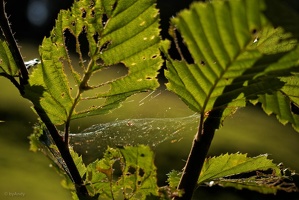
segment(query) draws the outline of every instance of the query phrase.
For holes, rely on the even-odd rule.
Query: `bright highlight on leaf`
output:
[[[39,49],[41,57],[41,66],[34,70],[30,78],[30,84],[27,88],[26,97],[35,103],[36,107],[42,107],[47,113],[53,124],[62,124],[73,119],[106,113],[115,108],[119,107],[120,103],[128,97],[136,93],[154,89],[159,85],[156,79],[157,73],[162,64],[162,60],[159,51],[160,42],[158,13],[153,0],[112,1],[104,2],[100,0],[94,1],[81,0],[75,2],[71,9],[61,11],[56,20],[56,24],[49,37],[44,39]],[[101,74],[110,68],[115,68],[115,75],[118,71],[116,65],[123,65],[128,69],[126,74],[116,78],[96,80],[97,74]],[[68,49],[69,41],[73,41],[76,51],[76,59],[70,54]],[[89,104],[95,100],[99,101],[89,108],[79,109],[77,104]],[[82,46],[87,43],[88,51]]]

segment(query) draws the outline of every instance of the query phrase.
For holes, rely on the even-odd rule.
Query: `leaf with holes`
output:
[[[26,97],[34,103],[36,109],[43,108],[52,122],[56,124],[62,124],[78,118],[106,113],[119,106],[121,102],[131,95],[156,88],[159,84],[156,78],[158,71],[162,64],[162,60],[159,51],[160,40],[159,33],[159,17],[154,0],[110,1],[98,1],[81,0],[75,2],[70,10],[64,10],[59,13],[56,24],[49,37],[45,38],[39,50],[41,57],[41,66],[34,70],[30,78],[29,85],[26,89]],[[75,49],[76,60],[70,54],[72,45]]]
[[[199,184],[205,182],[228,176],[260,170],[266,170],[271,169],[274,171],[273,175],[280,176],[280,169],[271,160],[267,158],[267,155],[262,155],[255,157],[251,158],[244,154],[237,153],[235,154],[226,154],[216,157],[208,158],[204,164],[198,182]]]
[[[226,154],[219,156],[206,159],[203,166],[198,182],[199,185],[205,183],[210,186],[219,185],[223,187],[233,187],[237,189],[247,189],[267,194],[270,193],[275,195],[278,190],[289,191],[295,191],[297,190],[296,186],[292,183],[288,183],[289,175],[284,175],[282,176],[280,167],[273,163],[272,160],[268,159],[266,155],[262,155],[255,157],[249,157],[245,154],[235,153],[237,154]],[[173,171],[168,174],[168,181],[171,188],[176,187],[180,180],[181,172]],[[237,178],[236,175],[241,175],[239,176],[243,178]],[[270,170],[270,174],[266,172]]]
[[[156,168],[154,164],[154,154],[148,146],[142,145],[136,146],[138,147],[127,146],[120,150],[121,153],[125,162],[122,170],[123,176],[119,183],[124,183],[123,193],[126,199],[133,196],[133,199],[145,199],[147,195],[151,194],[154,195],[158,195],[158,191],[156,175]]]
[[[276,194],[280,189],[280,191],[291,192],[296,192],[299,190],[298,189],[294,183],[289,183],[287,179],[288,178],[273,176],[272,174],[268,174],[260,173],[260,172],[255,175],[248,178],[230,179],[225,179],[225,178],[210,182],[211,185],[219,185],[223,187],[232,187],[239,190],[246,189],[254,191],[265,194]]]
[[[154,155],[148,146],[141,145],[136,146],[128,146],[118,149],[108,148],[105,153],[103,158],[101,160],[97,160],[87,166],[85,183],[87,186],[88,192],[93,196],[99,194],[101,199],[134,199],[138,200],[145,199],[150,195],[158,195],[158,189],[156,175],[156,168],[154,164]],[[115,171],[119,171],[122,173],[115,173]]]
[[[104,156],[101,160],[97,160],[91,163],[87,166],[87,170],[86,177],[85,181],[84,181],[87,187],[89,194],[93,196],[97,194],[100,194],[101,199],[113,199],[113,197],[116,197],[121,194],[120,191],[122,186],[121,185],[113,184],[115,183],[114,179],[117,175],[114,175],[114,171],[119,169],[115,169],[116,163],[120,161],[121,157],[121,155],[118,149],[109,148],[105,151]]]
[[[169,44],[164,43],[163,50],[167,56],[167,70],[164,72],[168,80],[167,88],[175,93],[193,110],[203,115],[208,112],[220,108],[227,112],[223,113],[222,118],[231,113],[228,108],[244,106],[248,99],[256,99],[259,94],[270,93],[281,88],[284,84],[282,80],[277,77],[282,76],[291,76],[290,70],[298,69],[298,58],[293,51],[298,52],[296,47],[297,42],[290,33],[286,33],[282,27],[273,28],[270,23],[263,14],[267,7],[264,1],[254,0],[236,0],[234,1],[216,1],[205,3],[194,3],[189,10],[185,10],[179,13],[178,16],[172,19],[172,24],[178,31],[181,35],[192,57],[192,61],[184,59],[185,55],[181,53],[182,59],[181,61],[173,59],[167,52]],[[174,30],[172,33],[176,41],[176,31]],[[178,49],[181,44],[177,42]]]

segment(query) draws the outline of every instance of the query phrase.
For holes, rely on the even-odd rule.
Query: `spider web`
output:
[[[187,117],[167,118],[153,118],[131,119],[120,120],[106,123],[93,125],[79,133],[74,134],[70,134],[70,143],[79,154],[82,154],[85,160],[94,160],[102,155],[100,155],[108,146],[113,147],[120,147],[128,145],[132,145],[143,144],[148,145],[154,148],[155,147],[162,142],[174,140],[181,138],[184,133],[191,132],[196,133],[199,117],[200,116],[195,114]]]

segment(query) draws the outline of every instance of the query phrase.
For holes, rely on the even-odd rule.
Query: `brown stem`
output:
[[[219,127],[220,121],[219,115],[223,112],[218,110],[210,113],[206,120],[201,120],[198,132],[194,140],[193,139],[193,144],[186,163],[178,188],[179,189],[184,191],[182,197],[175,197],[174,200],[191,200],[193,193],[196,188],[198,179],[205,160],[208,152],[216,130]]]

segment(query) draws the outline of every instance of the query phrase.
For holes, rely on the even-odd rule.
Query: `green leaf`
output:
[[[59,13],[56,24],[49,37],[45,38],[39,50],[41,57],[41,66],[34,70],[29,81],[29,85],[26,89],[26,97],[34,103],[35,107],[44,109],[51,121],[55,124],[62,124],[71,119],[106,113],[120,106],[121,102],[133,94],[157,88],[159,84],[156,78],[158,71],[162,64],[159,48],[160,42],[159,31],[159,17],[154,0],[108,1],[98,1],[81,0],[75,2],[70,10],[64,10]],[[70,58],[68,46],[68,41],[74,41],[77,59]],[[114,71],[114,77],[108,78],[106,72],[110,69]],[[126,73],[118,74],[119,66],[126,67]],[[86,43],[88,47],[87,53],[82,46]]]
[[[73,100],[70,94],[68,82],[62,68],[62,63],[42,60],[42,65],[35,69],[31,75],[29,81],[30,86],[26,86],[26,92],[25,97],[32,101],[36,109],[40,109],[41,108],[46,111],[46,115],[51,119],[52,123],[57,124],[61,124],[65,122],[70,113],[71,108],[73,103]],[[50,65],[51,62],[54,65],[47,67],[44,65]]]
[[[19,70],[17,66],[6,42],[1,40],[0,41],[0,76],[2,72],[3,73],[7,75],[13,76],[18,76]]]
[[[267,194],[268,193],[275,194],[279,190],[288,191],[288,192],[297,190],[295,185],[289,181],[289,176],[285,174],[282,175],[280,167],[279,167],[266,157],[268,155],[262,155],[255,157],[251,158],[244,154],[237,153],[235,154],[227,154],[219,156],[206,159],[201,172],[198,182],[199,186],[200,184],[205,183],[210,186],[219,185],[225,187],[233,187],[237,189],[247,189]],[[170,188],[176,188],[180,180],[181,172],[173,171],[168,174],[168,181]],[[257,172],[253,175],[245,175],[251,172]],[[236,177],[238,175],[243,178],[230,178],[232,177]],[[265,173],[271,169],[272,173]]]
[[[113,179],[114,173],[114,164],[119,161],[121,155],[117,149],[109,148],[105,151],[104,157],[100,160],[97,160],[87,166],[87,172],[85,181],[89,194],[93,196],[100,194],[101,198],[104,199],[112,199],[117,196],[120,195],[120,188],[122,186],[115,185],[115,183]]]
[[[267,194],[276,194],[278,190],[289,192],[294,192],[299,191],[294,183],[288,183],[288,180],[283,180],[285,179],[284,177],[280,177],[274,176],[271,174],[257,173],[257,175],[252,176],[248,178],[232,179],[227,179],[223,178],[214,182],[213,180],[211,184],[215,185],[219,185],[223,187],[233,187],[240,190],[245,189],[256,191],[260,193]]]
[[[163,50],[167,57],[167,68],[165,74],[169,82],[166,87],[175,93],[193,110],[203,115],[208,112],[214,109],[223,108],[229,115],[229,109],[236,107],[245,106],[248,99],[256,99],[259,94],[269,93],[282,87],[283,83],[277,76],[289,76],[292,69],[298,66],[298,59],[293,52],[287,53],[296,47],[297,41],[293,39],[291,34],[284,31],[283,28],[273,28],[262,12],[267,9],[264,1],[254,0],[233,0],[231,1],[216,1],[205,3],[193,3],[189,10],[185,10],[179,13],[172,21],[173,26],[179,31],[193,59],[193,63],[187,62],[183,57],[181,61],[172,59],[167,53],[167,46],[163,45]],[[225,118],[226,114],[219,117]],[[176,37],[173,31],[173,36]]]
[[[292,125],[296,131],[299,131],[298,104],[299,106],[298,93],[298,69],[296,73],[292,73],[292,75],[288,77],[280,77],[280,80],[285,83],[283,87],[277,91],[270,94],[259,95],[259,98],[252,103],[261,103],[264,110],[268,115],[272,114],[276,115],[277,119],[284,125],[288,123],[292,124]],[[299,23],[299,16],[297,12],[295,12],[286,5],[285,6],[283,1],[270,1],[266,1],[268,8],[265,13],[268,17],[272,24],[277,27],[281,27],[291,33],[292,37],[289,36],[289,40],[286,40],[285,45],[278,46],[279,49],[284,49],[286,45],[291,45],[296,43],[295,39],[298,40],[299,36],[299,31],[298,27]],[[294,66],[298,65],[298,61],[295,60],[298,58],[299,51],[298,47],[293,51],[289,55],[284,58],[288,59],[281,63],[287,63],[293,61]],[[276,37],[276,41],[280,41],[280,37]],[[280,12],[276,12],[279,8]]]
[[[182,174],[182,173],[175,170],[172,170],[171,172],[167,174],[168,177],[167,182],[168,182],[170,187],[173,188],[177,188],[178,184],[179,184],[180,178]]]
[[[35,125],[33,128],[33,133],[28,137],[30,144],[30,151],[37,152],[39,150],[41,143],[39,139],[39,138],[43,133],[42,129],[40,125]]]
[[[280,171],[279,167],[266,157],[268,155],[261,155],[256,157],[250,158],[245,154],[235,153],[237,154],[226,154],[216,157],[208,158],[205,162],[200,175],[198,182],[199,184],[205,182],[213,180],[220,178],[234,175],[244,173],[260,170],[265,170],[272,169],[275,176],[280,176]]]
[[[122,179],[117,183],[121,184],[125,184],[124,185],[123,193],[126,198],[133,197],[132,199],[145,199],[148,194],[158,195],[158,190],[156,176],[156,168],[154,164],[154,154],[149,147],[144,145],[141,145],[136,147],[128,146],[124,147],[124,149],[120,149],[121,154],[122,153],[125,164],[123,170],[123,175]]]
[[[86,173],[87,169],[83,161],[82,156],[79,156],[70,146],[70,152],[73,159],[81,177],[84,177],[82,176]]]
[[[297,73],[290,77],[284,77],[280,79],[286,83],[279,91],[274,92],[271,94],[260,95],[256,101],[251,102],[255,104],[259,102],[262,106],[263,110],[269,115],[274,114],[281,123],[285,125],[285,124],[290,123],[297,132],[299,132],[299,118],[298,114],[299,100],[299,95],[298,91],[299,87],[299,77]]]
[[[158,195],[158,189],[156,177],[156,168],[154,164],[154,155],[150,148],[144,145],[140,145],[135,147],[131,146],[127,146],[119,149],[108,148],[105,153],[103,158],[92,163],[87,166],[87,171],[85,183],[90,194],[94,196],[99,194],[101,199],[116,199],[120,198],[125,199],[146,199],[147,196],[152,195]],[[113,173],[117,170],[121,170],[121,176]]]

